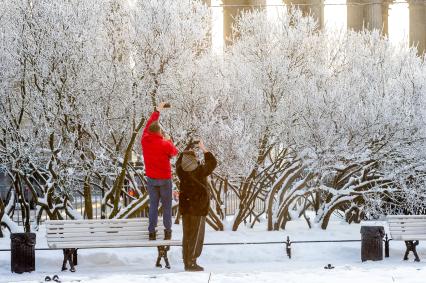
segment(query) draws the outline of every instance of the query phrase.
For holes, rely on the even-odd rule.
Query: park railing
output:
[[[239,207],[240,201],[237,195],[233,191],[229,191],[223,198],[223,210],[226,216],[230,216],[235,214]],[[72,200],[71,203],[74,209],[84,218],[86,218],[85,209],[85,198],[81,195],[75,195]],[[92,195],[91,201],[92,203],[93,219],[101,219],[101,211],[102,195]],[[23,221],[19,203],[17,201],[15,204],[15,210],[12,218],[18,225],[22,226],[24,221]],[[265,205],[264,200],[259,198],[255,202],[255,206],[254,211],[258,213],[263,212]],[[35,224],[36,220],[36,216],[37,212],[35,207],[30,210],[30,222]],[[135,215],[135,217],[148,217],[148,209],[143,209],[139,214]],[[43,213],[41,217],[41,223],[49,219],[46,213]],[[106,206],[106,216],[111,212],[112,208]],[[211,200],[211,204],[212,208],[216,208],[216,204],[214,200]],[[176,216],[177,212],[177,206],[175,206],[173,210],[173,216]],[[65,212],[62,212],[64,219],[70,219]]]

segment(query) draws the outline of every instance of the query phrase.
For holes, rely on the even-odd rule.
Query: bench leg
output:
[[[162,267],[161,263],[160,263],[162,258],[164,258],[165,263],[165,267],[169,269],[170,269],[170,264],[167,256],[167,252],[170,250],[170,246],[159,246],[157,247],[158,251],[158,255],[156,263],[156,267]]]
[[[161,268],[162,267],[161,262],[160,264],[161,258],[159,254],[158,255],[156,262],[156,265],[154,266],[159,267]]]
[[[415,241],[414,243],[413,241],[413,248],[412,250],[415,257],[415,261],[418,262],[420,262],[420,259],[417,252],[416,248],[419,243],[419,241]]]
[[[67,263],[69,263],[71,272],[75,272],[75,268],[74,263],[78,262],[77,261],[77,249],[63,249],[64,258],[63,261],[62,267],[62,271],[66,271],[67,269]]]
[[[63,257],[62,269],[60,270],[64,271],[68,270],[67,266],[66,268],[69,256],[69,249],[63,249],[63,253],[64,259]]]
[[[74,266],[78,264],[78,260],[77,259],[78,255],[77,253],[77,249],[74,249],[74,251],[72,257]]]
[[[291,242],[289,236],[287,237],[286,246],[286,252],[289,259],[291,259]]]
[[[385,257],[388,258],[389,256],[389,251],[390,247],[389,242],[392,240],[390,239],[389,239],[387,234],[386,233],[384,241],[385,243]]]
[[[412,251],[415,257],[415,261],[418,262],[420,261],[420,259],[416,250],[416,247],[419,243],[419,241],[405,241],[406,247],[406,251],[404,256],[404,260],[408,260],[408,255],[410,251]]]

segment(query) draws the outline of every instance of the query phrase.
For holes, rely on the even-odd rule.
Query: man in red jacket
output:
[[[172,180],[170,159],[179,153],[170,138],[163,136],[159,122],[160,112],[164,107],[166,103],[160,103],[150,117],[144,130],[141,141],[147,181],[147,185],[150,199],[149,212],[149,240],[156,240],[156,234],[155,227],[157,226],[159,201],[161,200],[163,211],[163,222],[165,229],[165,240],[171,239],[172,213]]]

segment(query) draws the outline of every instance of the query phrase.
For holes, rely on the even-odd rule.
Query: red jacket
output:
[[[144,161],[146,174],[147,177],[155,179],[170,179],[172,175],[171,176],[171,171],[170,158],[177,155],[178,151],[172,142],[164,139],[161,134],[157,133],[153,133],[149,131],[149,127],[151,123],[159,119],[160,113],[156,110],[151,116],[148,121],[144,129],[141,141]]]

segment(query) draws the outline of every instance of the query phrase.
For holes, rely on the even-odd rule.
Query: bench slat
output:
[[[118,228],[129,227],[148,227],[148,224],[142,223],[132,222],[134,223],[113,223],[115,224],[107,223],[84,223],[74,224],[52,225],[50,224],[46,225],[47,229],[64,228],[87,228],[108,227],[114,227]]]
[[[89,237],[94,238],[98,236],[120,236],[133,235],[144,236],[148,237],[148,232],[147,230],[139,231],[128,231],[130,230],[112,231],[106,232],[100,231],[95,231],[91,230],[93,231],[88,231],[80,232],[78,233],[65,231],[65,232],[52,233],[46,234],[47,239],[48,238],[59,237],[66,237],[70,238],[77,237]],[[157,231],[157,235],[161,235],[164,234],[164,230],[155,230]]]
[[[417,225],[413,226],[409,225],[397,225],[393,226],[389,225],[389,230],[393,231],[406,230],[412,230],[416,231],[421,230],[425,230],[426,232],[426,225]]]
[[[392,237],[398,235],[425,235],[426,237],[426,232],[424,231],[417,231],[419,232],[413,231],[399,231],[395,232],[391,232],[391,235]]]
[[[399,224],[388,224],[388,227],[391,229],[397,229],[401,228],[412,229],[417,229],[426,228],[426,222],[425,224],[417,223],[403,223]]]
[[[388,219],[423,219],[421,218],[426,219],[426,215],[389,215],[385,217]]]
[[[148,225],[143,225],[127,226],[123,225],[119,226],[101,225],[92,226],[88,225],[84,225],[86,226],[68,226],[58,227],[60,226],[52,227],[46,227],[46,231],[56,231],[72,229],[82,231],[88,230],[107,229],[111,230],[128,229],[135,229],[148,230]],[[158,225],[161,226],[162,228],[162,225]]]
[[[388,225],[391,226],[406,226],[419,227],[426,226],[426,222],[388,222]]]
[[[409,241],[422,240],[426,240],[426,235],[397,235],[393,236],[392,234],[392,239],[395,240]]]
[[[140,232],[148,231],[148,227],[109,227],[105,226],[107,227],[90,227],[68,228],[61,228],[47,229],[46,232],[48,234],[56,234],[61,233],[59,234],[70,233],[85,233],[108,232],[113,233],[125,231],[142,231]],[[160,231],[164,230],[164,226],[157,226],[155,230]]]
[[[396,231],[394,232],[403,231],[422,231],[426,232],[426,225],[415,225],[417,226],[408,225],[408,226],[403,224],[401,225],[396,225],[390,226],[389,224],[389,231],[391,232]]]
[[[386,222],[391,223],[426,223],[426,219],[412,219],[398,220],[392,219],[394,220],[389,220]]]
[[[114,237],[135,236],[148,238],[148,231],[119,231],[121,232],[113,233],[100,232],[88,233],[65,233],[47,234],[46,237],[47,238],[51,239],[56,238],[67,238],[71,239],[80,237],[91,238],[89,239],[100,237]],[[164,234],[164,232],[162,231],[157,231],[157,235],[159,236]]]
[[[75,226],[61,226],[63,227],[58,226],[50,227],[52,226],[46,227],[46,231],[51,231],[70,230],[83,231],[88,230],[86,231],[93,230],[103,229],[114,230],[125,229],[148,230],[148,225],[135,225],[131,226],[121,225],[113,225],[115,226],[109,225],[98,225],[94,226],[86,225],[79,225]],[[157,227],[163,227],[162,225],[158,225]]]
[[[403,224],[421,224],[426,225],[426,220],[408,220],[404,221],[400,220],[402,221],[388,221],[388,223],[393,225],[400,224],[398,225]]]
[[[78,242],[82,241],[89,242],[120,242],[122,243],[129,240],[143,240],[148,241],[148,236],[132,235],[129,235],[125,236],[99,236],[95,237],[95,240],[89,236],[85,237],[86,236],[78,237],[71,237],[73,238],[67,237],[63,238],[59,237],[55,237],[49,238],[49,242]],[[162,235],[158,235],[159,239],[165,236]]]
[[[85,241],[77,242],[51,243],[48,244],[50,248],[108,248],[112,248],[117,247],[115,248],[126,247],[154,247],[166,245],[177,246],[181,246],[182,242],[178,240],[157,240],[153,241],[138,241],[116,242],[101,242],[97,241],[89,242]]]
[[[63,224],[84,223],[84,224],[91,223],[118,223],[123,224],[121,223],[141,222],[148,222],[149,220],[145,218],[129,218],[127,219],[89,219],[69,220],[46,220],[45,224],[63,225]],[[160,222],[161,218],[159,218]]]
[[[426,223],[398,223],[400,224],[396,223],[390,223],[388,224],[390,228],[403,227],[409,227],[413,228],[420,227],[426,227]]]
[[[402,234],[414,234],[419,235],[417,234],[422,234],[426,235],[426,230],[397,230],[399,231],[394,230],[392,231],[391,229],[390,233],[391,235]]]
[[[147,231],[149,227],[145,226],[147,227],[135,227],[115,228],[109,227],[95,228],[97,229],[85,227],[84,228],[80,227],[74,228],[60,228],[48,229],[46,230],[47,234],[72,233],[80,234],[81,233],[87,233],[108,232],[112,232],[125,230],[128,231]],[[157,230],[163,230],[162,226],[158,227],[157,226]]]

